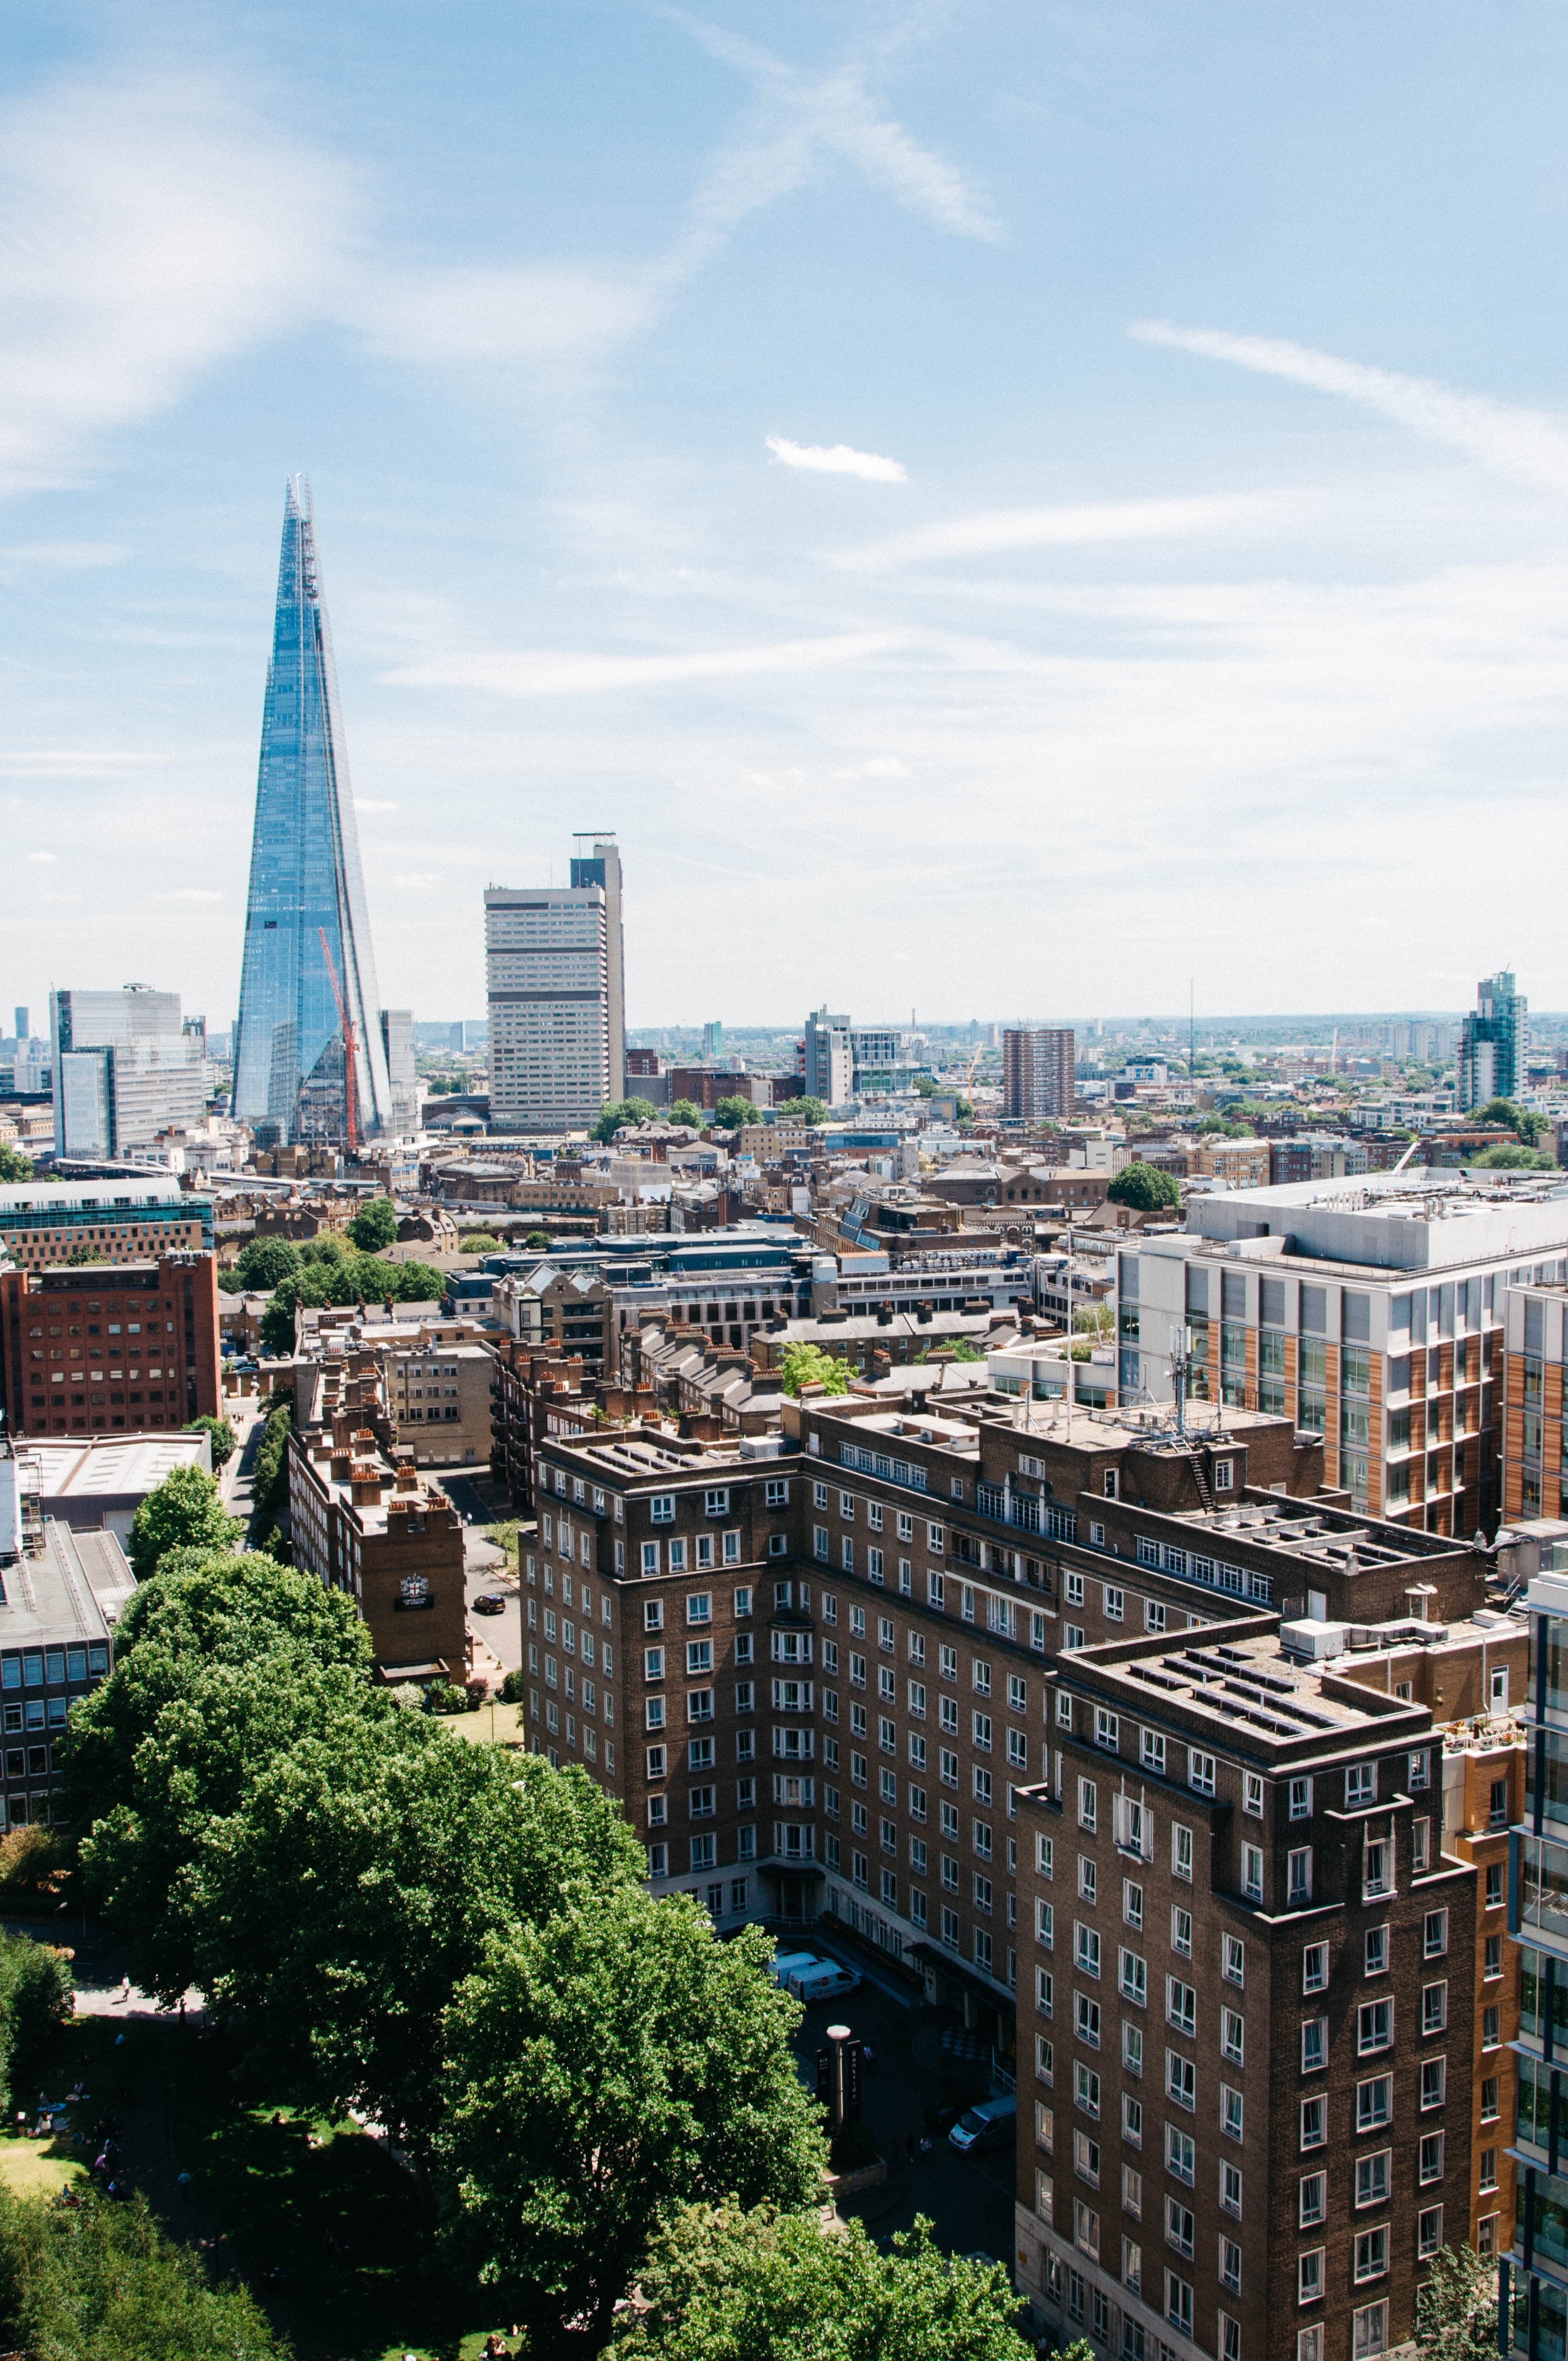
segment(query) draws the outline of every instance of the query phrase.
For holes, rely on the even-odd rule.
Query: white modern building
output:
[[[1561,1172],[1475,1174],[1424,1170],[1226,1192],[1190,1200],[1185,1231],[1154,1234],[1117,1253],[1119,1384],[1123,1404],[1171,1401],[1183,1371],[1195,1420],[1205,1424],[1233,1407],[1293,1416],[1299,1429],[1323,1434],[1326,1483],[1345,1488],[1358,1510],[1459,1539],[1493,1527],[1502,1501],[1499,1486],[1503,1320],[1508,1285],[1568,1277],[1568,1181]]]
[[[150,1150],[159,1135],[175,1128],[199,1127],[204,1115],[209,1077],[204,1026],[182,1021],[180,996],[130,983],[118,992],[60,990],[49,995],[55,1154],[71,1158],[119,1159]]]
[[[593,850],[573,858],[569,887],[547,889],[489,888],[485,896],[491,1127],[502,1131],[554,1133],[593,1125],[605,1104],[621,1099],[625,1090],[624,968],[620,854],[613,837],[589,838]]]

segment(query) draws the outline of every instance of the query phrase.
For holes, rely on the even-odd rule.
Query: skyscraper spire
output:
[[[254,1127],[261,1147],[306,1141],[343,1142],[346,1130],[343,1032],[323,944],[324,935],[356,1036],[359,1132],[373,1134],[389,1116],[390,1094],[330,631],[322,596],[308,485],[301,477],[287,487],[274,635],[264,710],[235,1060],[234,1113]]]

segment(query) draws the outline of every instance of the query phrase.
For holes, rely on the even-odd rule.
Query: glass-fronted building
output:
[[[1563,1567],[1537,1575],[1527,1591],[1531,1632],[1525,1818],[1511,1835],[1509,1928],[1521,1946],[1516,2141],[1512,2151],[1518,2169],[1518,2224],[1513,2250],[1501,2265],[1503,2318],[1511,2297],[1513,2349],[1532,2361],[1562,2361],[1568,2349],[1568,1551]]]
[[[266,691],[235,1060],[234,1114],[254,1127],[258,1146],[344,1140],[346,1131],[344,1040],[323,937],[356,1034],[356,1076],[359,1131],[368,1137],[390,1118],[390,1089],[329,627],[322,596],[308,489],[301,478],[287,489],[272,655]]]

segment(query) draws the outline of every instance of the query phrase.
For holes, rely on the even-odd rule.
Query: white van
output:
[[[861,1979],[858,1972],[829,1960],[819,1960],[813,1967],[795,1970],[787,1978],[788,1989],[798,1999],[807,2005],[850,1993],[859,1988]]]
[[[988,2100],[968,2110],[949,2130],[948,2140],[955,2148],[966,2153],[995,2147],[1012,2146],[1014,2136],[1016,2100],[1013,2095]]]
[[[794,1972],[822,1969],[831,1964],[820,1955],[807,1949],[778,1952],[768,1969],[770,1974],[780,1986],[787,1986]]]

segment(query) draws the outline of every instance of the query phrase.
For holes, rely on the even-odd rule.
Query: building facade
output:
[[[1486,1104],[1494,1097],[1516,1098],[1525,1084],[1529,1039],[1527,998],[1517,991],[1514,973],[1501,972],[1478,983],[1476,1010],[1462,1021],[1457,1058],[1457,1105],[1463,1113]]]
[[[388,1124],[399,1136],[407,1137],[419,1129],[421,1096],[416,1070],[412,1011],[382,1009],[379,1020],[389,1089]]]
[[[252,1126],[258,1146],[344,1142],[346,1133],[345,1044],[337,1002],[341,993],[354,1035],[357,1128],[371,1137],[389,1120],[390,1090],[330,629],[323,600],[309,489],[301,478],[287,488],[272,651],[267,679],[235,1053],[234,1115]]]
[[[847,1105],[852,1098],[854,1086],[854,1051],[849,1016],[831,1016],[825,1006],[806,1016],[804,1036],[803,1094],[818,1099],[826,1107]]]
[[[1075,1104],[1075,1040],[1071,1028],[1005,1028],[1003,1038],[1003,1117],[1010,1121],[1072,1115]]]
[[[179,995],[135,983],[118,992],[63,990],[49,994],[55,1154],[65,1159],[109,1159],[151,1148],[159,1133],[175,1126],[198,1126],[204,1116],[208,1078],[205,1036],[185,1028]]]
[[[87,1254],[111,1260],[137,1259],[169,1251],[212,1252],[215,1239],[212,1201],[182,1190],[175,1179],[143,1180],[127,1176],[102,1181],[33,1181],[0,1187],[0,1253],[26,1269],[38,1269]]]
[[[40,1269],[0,1268],[0,1403],[10,1432],[37,1437],[178,1428],[198,1416],[222,1414],[216,1264],[212,1255],[166,1252],[156,1260],[118,1265],[58,1265]]]
[[[1527,1599],[1531,1635],[1523,1809],[1511,1835],[1508,1929],[1519,1947],[1520,2012],[1517,2045],[1518,2103],[1512,2152],[1518,2174],[1517,2228],[1502,2274],[1502,2301],[1510,2309],[1513,2349],[1532,2361],[1559,2361],[1568,2345],[1568,2178],[1563,2152],[1564,2114],[1562,2059],[1568,2026],[1568,1784],[1561,1774],[1568,1746],[1568,1572],[1541,1572],[1529,1586]]]
[[[608,837],[595,841],[592,854],[572,859],[570,886],[558,889],[488,888],[485,896],[491,1126],[498,1131],[558,1132],[592,1126],[604,1105],[625,1095],[624,992],[620,864],[617,844]]]

